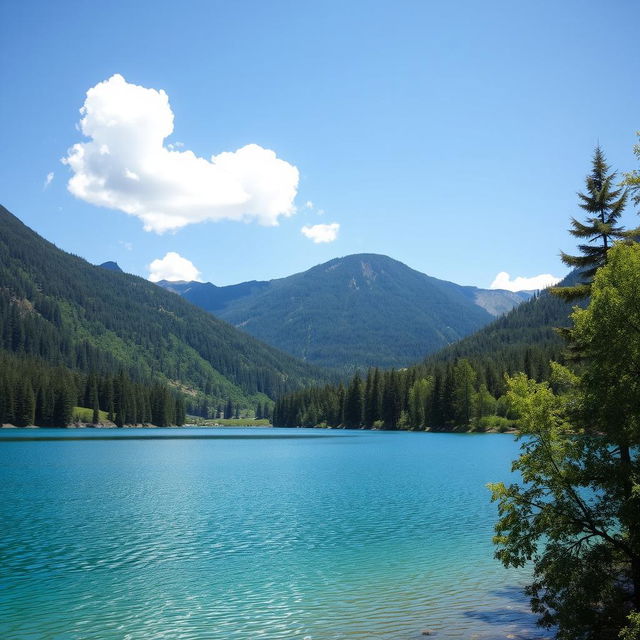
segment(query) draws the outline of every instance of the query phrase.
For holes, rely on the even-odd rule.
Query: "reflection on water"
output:
[[[182,430],[64,431],[0,432],[0,638],[117,639],[180,638],[210,640],[350,639],[413,640],[429,629],[435,638],[540,638],[518,588],[525,576],[504,570],[492,557],[491,537],[495,512],[484,484],[505,478],[517,448],[510,436],[246,429],[199,429]]]

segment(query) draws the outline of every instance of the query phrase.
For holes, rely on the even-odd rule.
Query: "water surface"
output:
[[[541,638],[519,589],[526,576],[504,570],[493,558],[491,540],[495,511],[485,486],[488,481],[505,480],[518,447],[511,436],[267,429],[195,429],[57,430],[3,430],[0,434],[0,637],[4,639],[61,639],[132,640],[165,639],[229,640],[342,639],[417,640],[427,628],[439,639]]]

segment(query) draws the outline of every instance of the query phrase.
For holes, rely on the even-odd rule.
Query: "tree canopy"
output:
[[[535,382],[522,373],[510,378],[508,396],[519,418],[521,454],[512,467],[521,477],[521,483],[491,485],[494,500],[498,502],[500,518],[496,527],[497,557],[507,566],[520,566],[533,561],[533,580],[526,590],[543,626],[557,625],[559,640],[605,640],[618,638],[633,612],[640,613],[640,377],[640,251],[640,246],[619,244],[610,249],[607,264],[597,272],[592,287],[591,301],[587,309],[576,309],[572,316],[574,324],[567,335],[581,355],[580,375],[556,364],[550,382]],[[630,626],[625,637],[634,637]]]

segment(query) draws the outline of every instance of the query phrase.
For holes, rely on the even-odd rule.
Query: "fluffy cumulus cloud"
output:
[[[166,92],[128,83],[121,75],[117,74],[88,90],[81,112],[80,130],[90,141],[74,144],[63,161],[74,172],[67,186],[72,195],[92,204],[122,211],[142,219],[145,230],[161,233],[204,221],[234,220],[276,226],[281,216],[294,214],[299,175],[297,168],[277,157],[275,152],[255,144],[249,144],[235,151],[228,151],[206,158],[198,157],[190,150],[179,150],[181,143],[165,144],[165,140],[173,131],[174,116]]]
[[[335,241],[339,232],[340,224],[338,223],[332,223],[330,224],[319,224],[311,226],[304,225],[300,232],[315,243],[329,243]]]
[[[201,274],[192,262],[175,252],[169,252],[161,259],[157,259],[150,263],[149,268],[149,280],[153,282],[157,282],[161,280],[176,281],[201,281]]]
[[[533,290],[540,290],[558,283],[561,279],[549,274],[542,274],[531,277],[515,277],[512,280],[508,272],[499,272],[489,287],[492,289],[500,289],[512,291]]]

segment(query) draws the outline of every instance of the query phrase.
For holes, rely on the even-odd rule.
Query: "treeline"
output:
[[[277,426],[314,426],[318,425],[373,428],[450,430],[454,428],[503,429],[509,425],[506,403],[503,399],[506,390],[505,377],[522,371],[536,381],[548,380],[551,361],[564,362],[564,344],[556,328],[567,325],[572,305],[544,291],[475,333],[437,352],[418,365],[399,371],[370,370],[364,380],[359,373],[345,385],[332,385],[295,392],[279,399],[274,409],[273,423]],[[562,286],[570,286],[580,279],[580,272],[574,271],[561,282]]]
[[[140,424],[154,424],[158,426],[183,425],[185,420],[185,406],[182,396],[161,383],[146,384],[134,381],[122,371],[116,375],[106,374],[73,372],[64,366],[52,367],[36,359],[0,353],[0,424],[12,424],[22,427],[32,425],[51,427],[65,427],[72,423],[74,407],[85,407],[92,410],[92,424],[100,423],[100,411],[105,412],[108,420],[118,426]]]
[[[364,379],[357,373],[346,386],[341,384],[309,389],[285,396],[276,402],[273,415],[273,426],[293,427],[298,426],[320,426],[354,428],[415,429],[450,430],[457,427],[480,430],[493,429],[504,430],[510,426],[509,409],[502,395],[495,395],[495,389],[504,387],[504,381],[497,385],[497,375],[488,371],[477,371],[467,358],[443,365],[417,367],[401,371],[370,369]],[[494,392],[490,391],[488,384],[490,378]]]
[[[258,402],[254,408],[245,408],[247,406],[235,403],[230,398],[225,405],[220,403],[213,407],[207,401],[205,397],[200,400],[192,400],[187,402],[187,413],[192,416],[196,416],[205,419],[229,419],[250,418],[259,420],[271,418],[271,406],[269,402]]]

